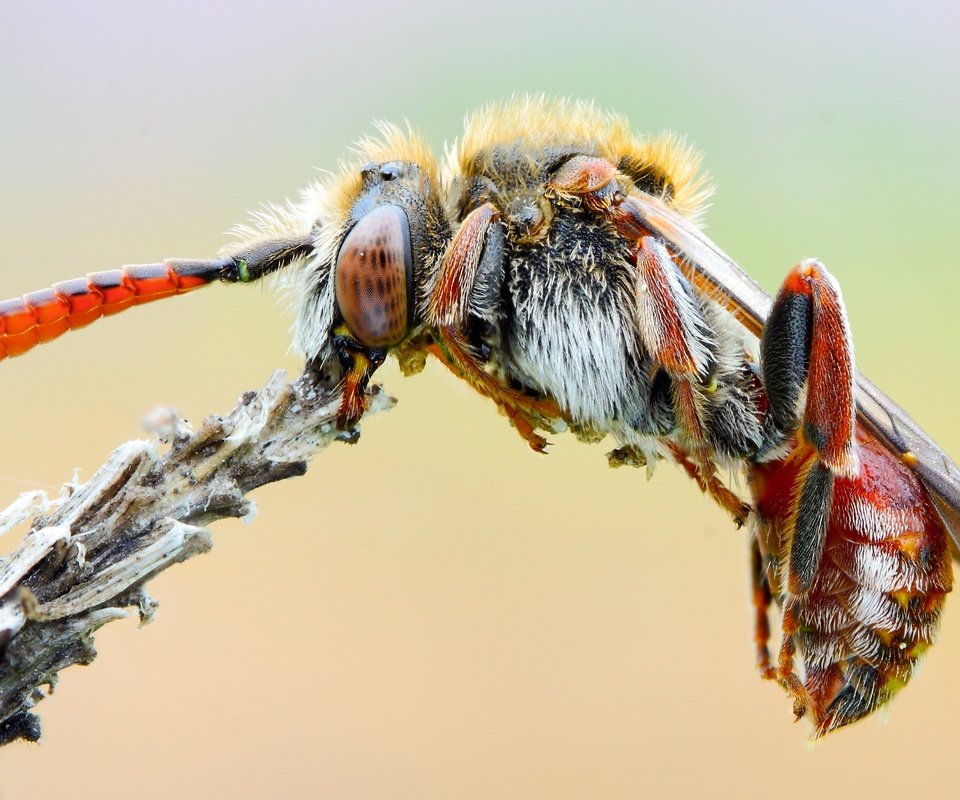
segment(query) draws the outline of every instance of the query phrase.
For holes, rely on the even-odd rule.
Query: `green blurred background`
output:
[[[40,704],[45,739],[0,750],[0,797],[457,797],[750,796],[769,786],[781,798],[943,793],[960,711],[955,676],[960,665],[960,604],[949,603],[940,643],[888,713],[839,733],[810,751],[781,691],[754,674],[745,539],[678,471],[663,467],[649,484],[640,472],[608,470],[603,451],[559,435],[549,457],[534,456],[492,407],[433,364],[417,379],[402,380],[391,364],[380,378],[401,402],[395,411],[366,423],[361,444],[325,452],[305,478],[260,490],[254,524],[219,523],[212,554],[173,569],[150,586],[162,605],[153,626],[117,623],[99,633],[97,662],[65,672],[54,696]],[[262,201],[292,196],[378,118],[411,120],[439,150],[476,105],[528,90],[588,98],[626,114],[639,131],[678,130],[702,149],[718,188],[708,219],[710,235],[769,289],[804,255],[823,258],[844,286],[861,368],[899,401],[955,456],[960,456],[956,244],[960,166],[960,11],[949,3],[699,3],[519,4],[274,2],[259,8],[226,3],[2,3],[0,38],[0,296],[11,296],[87,272],[172,256],[210,256],[229,239],[221,234]],[[192,419],[230,408],[241,391],[260,386],[274,368],[299,369],[288,347],[288,317],[267,291],[219,287],[126,314],[2,365],[0,504],[33,487],[55,489],[77,469],[87,477],[157,404],[171,405]]]

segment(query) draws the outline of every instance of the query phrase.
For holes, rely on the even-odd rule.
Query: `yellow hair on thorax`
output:
[[[464,136],[448,157],[450,169],[457,174],[470,175],[478,163],[498,145],[512,144],[520,140],[533,151],[562,146],[573,146],[595,154],[618,166],[629,161],[633,171],[649,174],[662,189],[662,197],[680,213],[694,219],[703,211],[712,189],[706,177],[699,174],[701,155],[680,137],[670,132],[650,138],[634,136],[626,117],[599,109],[590,101],[548,98],[542,95],[526,95],[480,109],[466,117]]]

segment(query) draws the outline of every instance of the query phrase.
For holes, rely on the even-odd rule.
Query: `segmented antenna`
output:
[[[0,359],[21,355],[37,345],[54,339],[69,331],[88,325],[104,316],[111,316],[134,306],[183,294],[217,281],[236,283],[252,282],[308,256],[314,250],[312,237],[303,238],[269,240],[246,248],[228,257],[210,260],[168,259],[160,263],[124,266],[119,269],[92,273],[84,277],[57,283],[51,287],[0,302]]]

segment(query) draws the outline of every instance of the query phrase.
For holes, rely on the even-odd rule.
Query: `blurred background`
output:
[[[769,785],[782,798],[919,794],[941,788],[959,717],[960,600],[948,603],[940,642],[889,711],[809,748],[782,692],[754,673],[745,537],[675,469],[662,467],[649,484],[641,472],[608,469],[604,451],[558,435],[549,456],[534,456],[489,404],[432,363],[421,377],[403,380],[392,363],[378,377],[401,404],[364,425],[360,445],[328,449],[303,478],[260,490],[254,524],[218,523],[213,553],[172,569],[149,586],[160,602],[158,619],[140,631],[132,619],[101,630],[95,665],[65,671],[54,696],[40,703],[44,740],[0,750],[0,798],[331,797],[513,797],[742,796]],[[804,255],[823,258],[844,286],[861,369],[901,402],[954,457],[960,456],[956,231],[960,174],[960,10],[948,3],[664,3],[551,3],[549,13],[499,0],[479,4],[274,2],[259,9],[225,2],[2,2],[0,37],[0,296],[9,297],[91,271],[174,256],[212,256],[228,239],[223,233],[260,202],[293,196],[378,118],[411,120],[440,151],[474,106],[527,90],[587,98],[628,115],[638,131],[677,130],[702,149],[718,190],[707,219],[711,236],[769,289]],[[140,434],[140,420],[157,405],[171,405],[192,420],[231,408],[241,391],[260,387],[275,367],[297,373],[301,362],[288,349],[288,316],[267,290],[217,287],[111,319],[0,366],[1,505],[38,486],[54,492],[75,470],[87,478],[113,447]]]

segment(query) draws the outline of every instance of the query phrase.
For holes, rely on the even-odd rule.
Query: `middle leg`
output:
[[[717,451],[711,439],[709,415],[717,388],[716,376],[718,344],[699,300],[662,241],[634,223],[635,216],[627,212],[631,200],[621,188],[616,168],[604,159],[577,155],[565,162],[551,178],[547,188],[548,194],[561,202],[579,203],[606,218],[625,239],[633,243],[632,252],[636,273],[634,319],[639,340],[657,368],[665,371],[672,381],[673,404],[682,441],[670,447],[675,459],[694,477],[701,489],[730,514],[739,527],[747,520],[751,509],[719,479]]]

